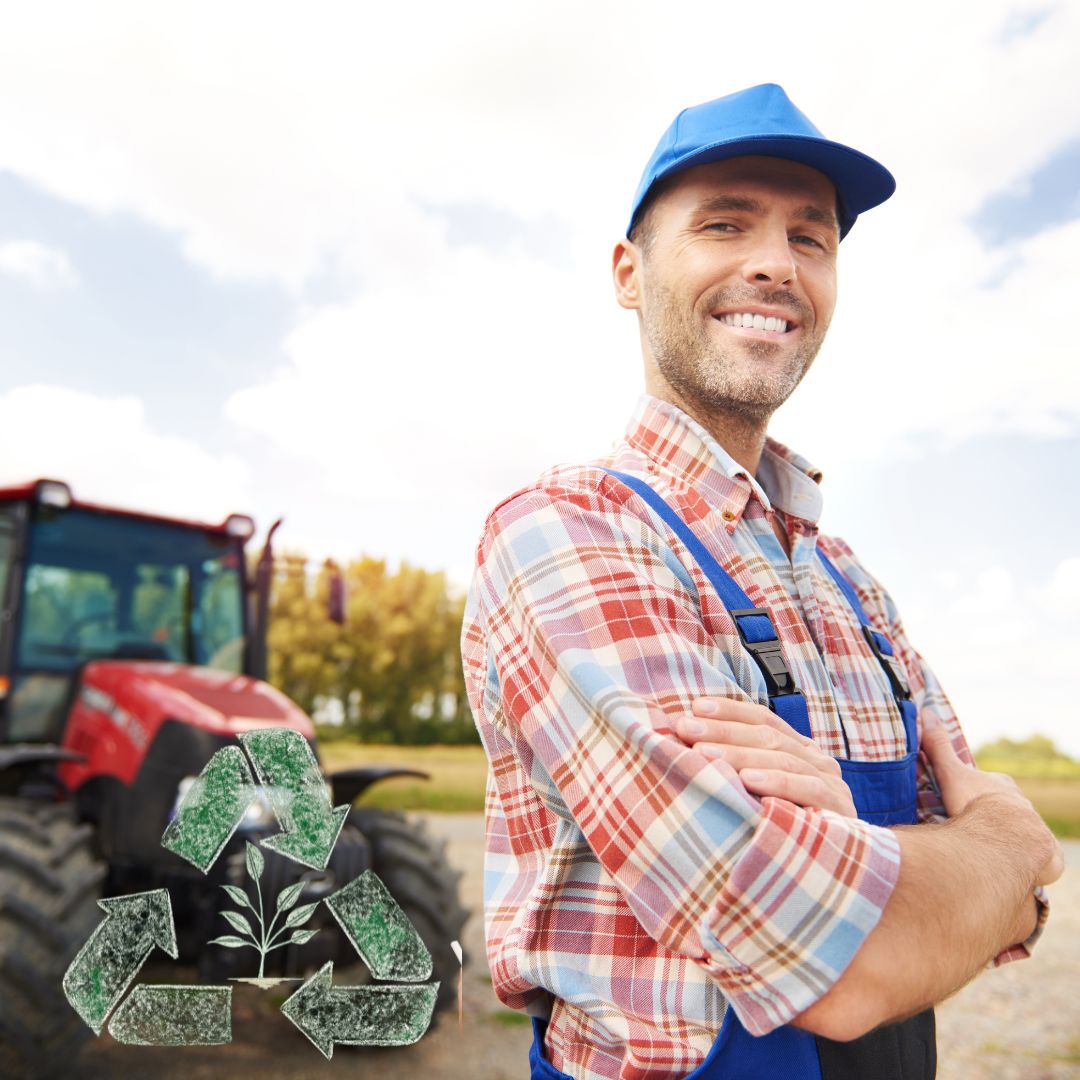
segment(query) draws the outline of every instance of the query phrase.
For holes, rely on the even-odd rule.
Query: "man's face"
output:
[[[620,303],[639,310],[649,391],[699,412],[732,414],[761,423],[792,393],[818,352],[835,307],[838,236],[835,187],[821,172],[786,159],[738,157],[689,169],[658,194],[648,212],[648,241],[641,247],[622,245],[616,249],[615,274]]]

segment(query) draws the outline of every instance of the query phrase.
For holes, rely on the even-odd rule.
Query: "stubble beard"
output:
[[[643,311],[643,327],[650,351],[662,376],[683,401],[707,415],[726,415],[754,425],[763,425],[796,389],[817,354],[824,338],[824,328],[803,333],[796,349],[790,352],[782,366],[770,361],[789,348],[783,343],[748,339],[727,348],[710,335],[711,327],[686,309],[665,286],[653,283],[647,315]],[[786,290],[763,292],[722,289],[703,299],[703,311],[754,305],[779,306],[796,314],[804,328],[811,317],[804,302]]]

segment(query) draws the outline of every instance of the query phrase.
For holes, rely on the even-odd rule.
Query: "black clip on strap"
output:
[[[765,680],[769,698],[798,694],[799,690],[784,658],[778,637],[762,641],[749,641],[740,622],[740,617],[755,616],[763,616],[771,622],[771,617],[766,609],[758,608],[733,610],[729,612],[739,633],[743,646],[751,655],[757,664]]]
[[[868,623],[864,623],[862,629],[865,637],[872,651],[879,661],[884,669],[895,697],[899,700],[910,700],[912,695],[906,676],[895,655],[885,652],[879,640],[879,636]]]

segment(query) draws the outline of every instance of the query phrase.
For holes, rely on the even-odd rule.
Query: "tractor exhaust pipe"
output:
[[[256,568],[254,588],[255,592],[255,610],[251,649],[251,676],[264,681],[267,679],[268,666],[267,634],[269,618],[270,594],[273,575],[273,557],[272,542],[274,534],[284,521],[280,518],[274,522],[269,530]]]

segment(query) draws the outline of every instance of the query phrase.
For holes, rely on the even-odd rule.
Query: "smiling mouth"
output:
[[[786,319],[774,316],[766,316],[755,313],[749,313],[731,312],[713,316],[716,320],[727,326],[735,328],[758,330],[781,333],[787,333],[790,325],[793,330],[796,324],[791,323]]]

